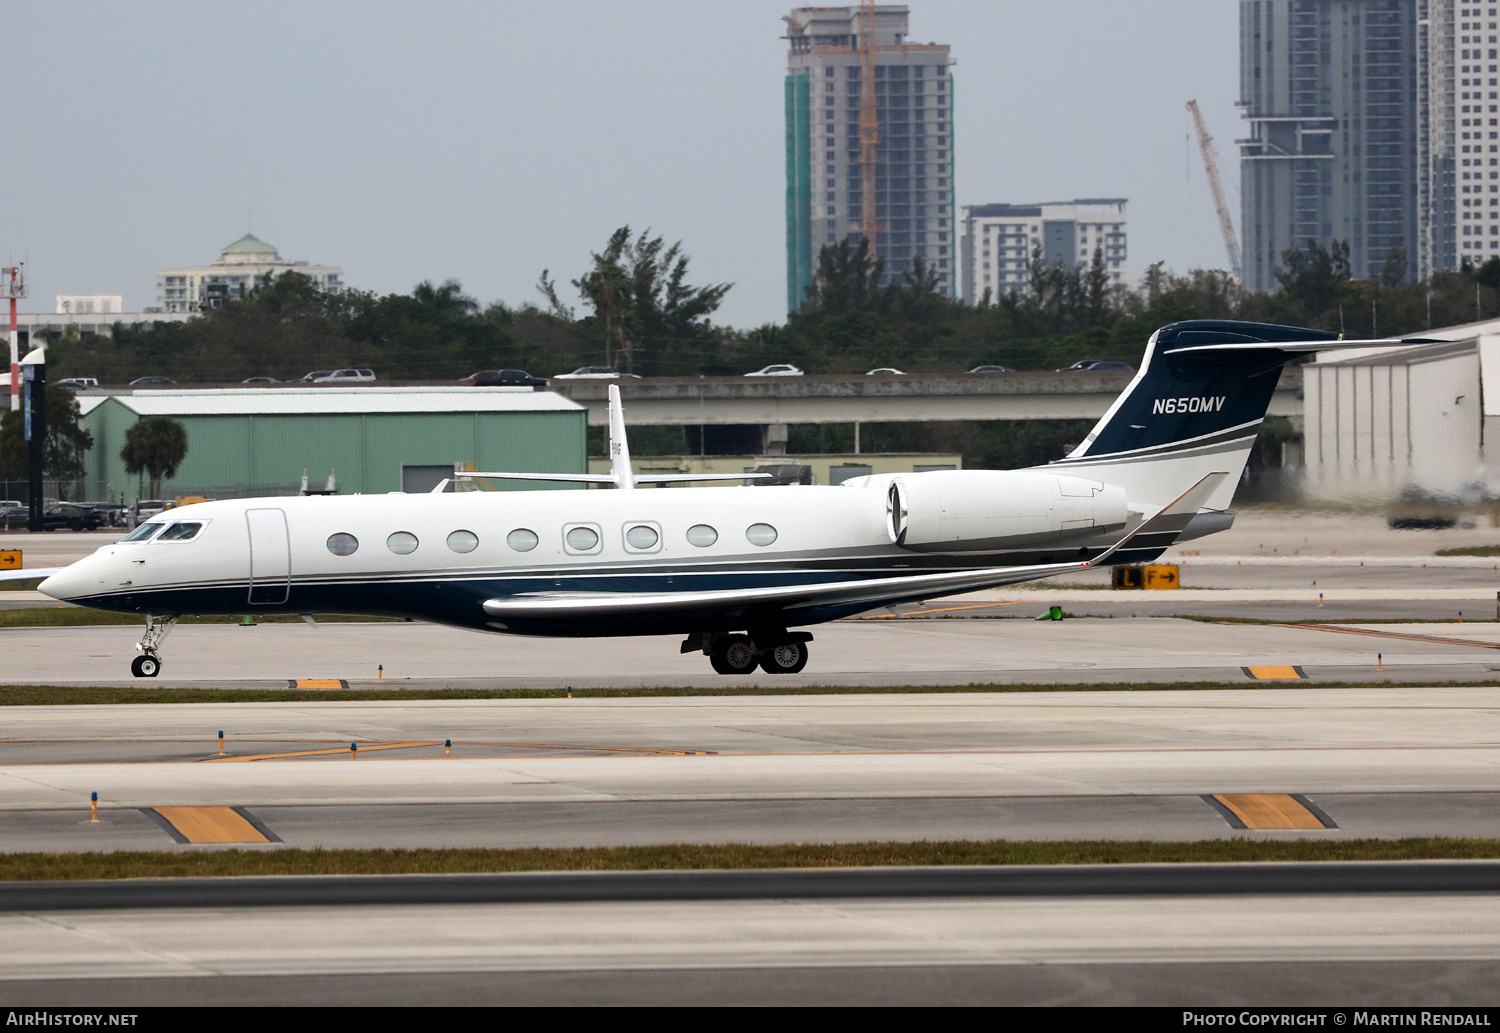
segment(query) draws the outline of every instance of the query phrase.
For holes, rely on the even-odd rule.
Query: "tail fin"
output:
[[[1389,347],[1412,341],[1341,341],[1332,333],[1302,328],[1234,321],[1192,320],[1161,327],[1149,340],[1139,373],[1084,440],[1069,456],[1047,467],[1054,472],[1103,480],[1125,487],[1129,502],[1149,511],[1166,505],[1213,471],[1229,472],[1205,503],[1206,509],[1227,510],[1286,361],[1330,349]]]

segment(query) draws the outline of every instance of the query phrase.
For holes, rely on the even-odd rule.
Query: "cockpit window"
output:
[[[124,542],[139,542],[150,538],[166,526],[163,522],[148,522],[139,526],[130,534],[120,541]]]
[[[182,542],[191,540],[197,536],[204,526],[202,522],[178,522],[170,525],[156,540],[160,542],[173,541]]]

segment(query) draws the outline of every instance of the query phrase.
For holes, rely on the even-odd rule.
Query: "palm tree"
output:
[[[148,416],[138,421],[125,433],[125,445],[120,454],[128,473],[135,474],[145,471],[150,477],[149,497],[160,498],[162,479],[174,476],[189,450],[184,426],[167,416]]]

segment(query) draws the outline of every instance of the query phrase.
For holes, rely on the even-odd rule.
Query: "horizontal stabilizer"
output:
[[[1161,354],[1256,352],[1277,351],[1298,355],[1327,351],[1396,347],[1451,342],[1420,338],[1393,339],[1286,341],[1249,341],[1224,343],[1184,344],[1166,347]]]

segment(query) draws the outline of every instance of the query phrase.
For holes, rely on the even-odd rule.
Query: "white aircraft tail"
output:
[[[1292,359],[1322,351],[1426,343],[1415,340],[1344,341],[1327,332],[1294,327],[1224,320],[1191,320],[1165,326],[1151,336],[1138,374],[1080,445],[1069,456],[1044,468],[1050,472],[1105,481],[1124,487],[1131,507],[1149,513],[1170,503],[1212,472],[1227,471],[1203,505],[1205,509],[1223,511],[1229,506],[1269,406],[1283,366]]]

